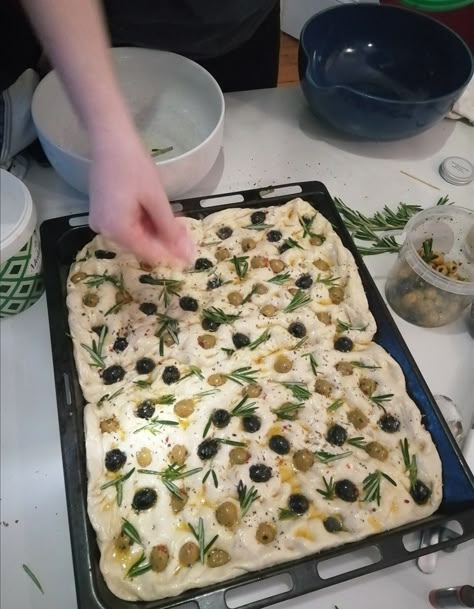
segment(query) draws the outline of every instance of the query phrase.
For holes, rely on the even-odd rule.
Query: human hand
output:
[[[150,263],[164,262],[169,263],[178,260],[189,262],[194,254],[194,246],[183,223],[174,217],[160,180],[158,170],[145,148],[133,130],[125,132],[121,131],[117,134],[104,135],[91,145],[92,159],[90,178],[90,210],[89,221],[91,228],[128,249],[140,259]]]

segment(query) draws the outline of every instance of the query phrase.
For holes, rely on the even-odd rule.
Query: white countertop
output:
[[[272,90],[228,94],[224,143],[224,149],[209,176],[188,195],[195,196],[304,180],[319,180],[325,183],[332,195],[341,197],[346,203],[366,213],[403,201],[429,206],[446,194],[457,204],[474,209],[474,185],[459,187],[444,182],[436,170],[443,159],[453,154],[474,160],[474,129],[460,123],[445,120],[426,133],[412,139],[393,143],[368,143],[347,140],[324,127],[309,113],[297,86]],[[31,309],[14,318],[2,320],[0,327],[1,337],[1,589],[0,606],[4,609],[77,609],[64,487],[46,303],[44,295]],[[474,571],[474,543],[465,543],[454,554],[442,554],[435,575],[424,575],[410,562],[277,605],[283,609],[363,609],[379,609],[382,597],[384,609],[428,609],[427,592],[436,587],[472,583]],[[462,410],[464,424],[469,424],[474,408],[474,342],[465,329],[465,319],[442,329],[421,329],[395,318],[432,392],[451,396]],[[38,209],[40,220],[87,210],[87,201],[63,183],[52,170],[32,166],[26,180]],[[366,257],[366,263],[381,290],[393,256]],[[41,594],[22,570],[22,563],[28,564],[42,584],[45,594]],[[402,170],[439,189],[434,188],[405,175]]]

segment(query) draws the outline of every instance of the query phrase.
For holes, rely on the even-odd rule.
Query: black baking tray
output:
[[[178,213],[200,219],[213,212],[230,207],[258,207],[283,204],[299,195],[309,202],[331,222],[346,248],[352,252],[359,270],[370,308],[378,327],[374,340],[388,351],[401,367],[405,375],[408,392],[422,413],[424,425],[431,434],[443,463],[443,501],[438,511],[429,518],[295,561],[252,572],[210,587],[194,589],[179,596],[151,602],[129,602],[119,599],[108,590],[99,569],[99,553],[94,532],[87,517],[87,482],[83,419],[84,401],[76,372],[71,341],[68,337],[68,313],[66,305],[66,280],[69,268],[77,252],[95,236],[87,225],[87,215],[78,215],[48,220],[41,225],[41,238],[55,378],[59,422],[72,549],[79,609],[166,609],[193,601],[199,609],[226,609],[226,596],[231,590],[277,575],[288,574],[292,580],[291,590],[239,606],[245,609],[257,609],[394,565],[474,538],[474,478],[444,420],[420,372],[339,215],[325,186],[317,181],[281,185],[271,188],[182,200],[173,204]],[[376,546],[381,560],[332,577],[321,577],[317,566],[328,559],[348,555],[356,551],[368,552]],[[409,551],[403,541],[408,534],[438,526],[444,526],[454,519],[462,531],[457,537],[426,548]]]

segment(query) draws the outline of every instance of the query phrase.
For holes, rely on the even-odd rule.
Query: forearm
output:
[[[89,133],[91,140],[99,140],[119,127],[123,129],[132,126],[128,112],[116,81],[108,50],[108,42],[102,14],[97,0],[22,0],[25,9],[33,23],[48,55],[58,72],[63,82],[75,109]]]

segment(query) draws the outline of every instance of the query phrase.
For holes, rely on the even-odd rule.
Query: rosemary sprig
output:
[[[298,518],[298,514],[286,508],[279,508],[278,513],[278,519],[281,520],[287,520],[294,519]]]
[[[81,346],[88,352],[91,357],[90,365],[94,367],[105,368],[106,366],[105,362],[103,358],[103,349],[106,333],[107,335],[107,326],[103,325],[100,332],[98,340],[93,339],[92,344],[92,348],[81,342]]]
[[[204,468],[195,468],[190,470],[186,470],[184,465],[179,466],[173,463],[165,469],[161,471],[142,469],[138,469],[137,472],[143,474],[154,475],[160,478],[162,482],[169,492],[182,501],[184,498],[182,493],[175,483],[176,480],[180,480],[188,477],[200,472]]]
[[[422,206],[400,203],[395,211],[391,210],[388,206],[384,206],[383,210],[375,213],[373,216],[367,216],[356,210],[349,208],[340,198],[334,198],[335,205],[339,213],[343,218],[345,224],[352,232],[362,227],[366,227],[373,231],[385,232],[385,231],[402,229],[411,217],[422,210]]]
[[[134,385],[141,389],[145,389],[150,387],[151,386],[153,381],[149,379],[147,380],[138,380],[133,382]]]
[[[433,252],[432,248],[433,244],[433,238],[429,238],[429,239],[424,240],[422,244],[422,253],[421,257],[425,262],[429,263],[436,258],[436,256]]]
[[[386,412],[385,408],[382,403],[384,403],[391,400],[394,396],[394,394],[385,394],[381,395],[373,395],[369,396],[370,401],[372,402],[380,408],[384,413]]]
[[[161,324],[156,333],[155,336],[160,339],[159,342],[159,352],[160,356],[164,356],[164,341],[165,335],[169,335],[171,338],[174,344],[179,344],[178,331],[179,333],[179,325],[178,320],[169,316],[165,314],[159,314],[158,319]]]
[[[114,479],[104,484],[100,488],[100,490],[104,490],[110,487],[115,486],[116,490],[116,498],[117,504],[120,508],[123,498],[123,485],[125,481],[131,477],[135,470],[133,467],[129,472]]]
[[[256,286],[253,286],[250,291],[245,297],[242,302],[242,304],[245,304],[250,301],[252,297],[256,291],[257,290]]]
[[[102,274],[88,274],[84,284],[90,287],[98,287],[106,283],[112,283],[116,287],[121,290],[123,290],[123,276],[110,275],[106,272]]]
[[[353,454],[352,451],[347,451],[340,453],[332,453],[325,451],[314,451],[314,455],[323,463],[326,464],[338,460],[345,458]]]
[[[254,224],[247,225],[242,227],[242,228],[250,230],[262,231],[266,229],[271,228],[275,225],[271,224],[267,224],[263,222],[262,223]]]
[[[115,304],[107,310],[104,314],[104,316],[108,316],[110,314],[115,314],[119,312],[122,308],[124,306],[125,302],[120,302]]]
[[[237,320],[241,315],[241,313],[235,314],[229,314],[225,313],[222,309],[215,307],[208,308],[204,308],[202,312],[203,312],[203,317],[212,321],[219,324],[231,324]]]
[[[256,403],[252,402],[248,403],[249,397],[248,395],[245,395],[238,403],[230,412],[231,416],[239,416],[243,417],[251,415],[257,410]]]
[[[363,481],[363,489],[366,494],[362,501],[367,502],[376,501],[378,506],[380,506],[381,495],[380,488],[382,478],[384,478],[393,485],[397,486],[396,482],[389,476],[385,473],[377,469],[376,471],[368,475]]]
[[[203,485],[211,474],[212,475],[214,487],[218,489],[218,480],[217,475],[214,469],[211,467],[206,473],[202,480]]]
[[[166,309],[170,305],[171,295],[180,296],[180,290],[183,284],[183,281],[171,279],[158,278],[154,278],[153,276],[148,274],[144,274],[139,277],[139,282],[143,284],[160,286],[163,288],[159,296],[160,300],[162,297]]]
[[[307,353],[302,356],[304,357],[309,357],[310,364],[312,371],[315,376],[317,376],[318,373],[317,372],[318,365],[314,356],[312,353]]]
[[[249,269],[248,256],[244,256],[238,257],[234,255],[230,260],[234,265],[236,273],[239,279],[243,279],[246,275]]]
[[[342,399],[337,399],[329,406],[326,409],[327,412],[333,412],[337,410],[343,406],[344,404],[344,400]]]
[[[236,447],[245,447],[247,446],[245,442],[241,442],[232,440],[225,438],[220,438],[216,437],[215,436],[214,441],[219,443]]]
[[[235,352],[237,350],[230,348],[221,348],[221,350],[225,352],[228,357],[232,356]]]
[[[217,539],[219,535],[215,535],[210,542],[206,546],[205,539],[204,522],[201,516],[198,523],[197,532],[195,529],[190,523],[187,523],[190,530],[193,535],[198,543],[199,549],[200,561],[203,565],[205,556]]]
[[[287,402],[277,409],[272,409],[272,412],[276,415],[278,419],[283,420],[287,420],[291,421],[295,419],[299,410],[305,407],[304,403],[291,403]]]
[[[358,245],[357,247],[359,252],[363,255],[374,255],[384,253],[395,253],[399,252],[401,246],[399,245],[394,236],[390,236],[380,237],[373,231],[365,227],[362,227],[352,234],[353,238],[363,241],[371,242],[371,247],[366,247]]]
[[[367,369],[374,370],[382,368],[380,367],[382,366],[371,365],[365,364],[359,361],[351,361],[350,364],[355,367],[363,369]]]
[[[224,377],[237,383],[237,384],[244,385],[245,383],[252,384],[256,384],[256,376],[260,370],[254,370],[249,366],[238,368],[229,373],[223,375]]]
[[[99,400],[96,405],[99,407],[102,406],[103,403],[107,401],[110,402],[121,394],[122,394],[124,390],[123,386],[116,391],[112,394],[104,394]]]
[[[311,238],[318,238],[321,240],[321,244],[326,241],[326,237],[318,233],[312,232],[312,226],[317,216],[317,213],[308,219],[299,217],[299,222],[303,229],[303,234],[302,238],[308,237]]]
[[[241,510],[241,518],[243,518],[249,510],[251,506],[254,502],[260,498],[257,490],[253,485],[249,488],[240,480],[237,486],[238,497]]]
[[[184,375],[180,378],[178,382],[180,382],[194,375],[195,376],[200,380],[204,380],[204,376],[201,369],[198,366],[192,365],[189,366],[189,371]]]
[[[160,405],[173,405],[176,400],[176,398],[174,394],[164,394],[161,396],[153,400],[154,403]]]
[[[347,441],[348,444],[355,447],[360,448],[364,448],[367,444],[367,442],[365,438],[361,436],[355,436],[357,437],[349,438]]]
[[[165,154],[173,150],[173,146],[167,146],[169,147],[161,148],[152,148],[150,152],[151,156],[154,158],[161,155]]]
[[[299,289],[293,297],[291,301],[283,310],[284,313],[288,313],[292,312],[301,307],[311,302],[311,297],[302,290]]]
[[[267,282],[279,285],[282,285],[287,282],[291,280],[291,275],[287,272],[283,273],[281,273],[276,275],[267,281]]]
[[[320,273],[319,272],[315,280],[316,283],[320,283],[327,286],[336,286],[338,281],[340,280],[340,277],[335,277],[332,275],[326,278],[322,277]]]
[[[261,344],[269,340],[271,336],[271,334],[269,328],[266,328],[264,332],[256,339],[253,341],[248,345],[249,349],[253,351],[254,350]]]
[[[162,420],[156,417],[150,419],[148,424],[137,429],[132,433],[138,433],[145,430],[150,432],[154,436],[158,434],[161,430],[156,429],[161,426],[178,426],[180,422],[169,420]]]
[[[122,534],[126,535],[131,541],[139,545],[143,546],[143,543],[138,532],[134,526],[126,519],[122,517],[122,522],[123,522],[121,530]]]
[[[285,239],[278,249],[279,249],[280,254],[288,250],[293,248],[297,248],[302,250],[304,249],[297,241],[290,237],[286,239]]]
[[[299,349],[302,346],[306,343],[309,337],[307,336],[306,336],[301,339],[294,345],[292,349],[295,350]]]
[[[36,586],[41,592],[44,596],[44,591],[38,579],[31,569],[26,564],[22,564],[22,567],[25,572],[30,578]]]
[[[335,495],[335,482],[332,476],[328,481],[324,475],[322,479],[325,489],[316,489],[318,493],[322,495],[325,499],[330,500],[334,499]]]
[[[286,388],[292,393],[293,397],[301,402],[306,400],[311,397],[311,393],[308,389],[306,383],[302,382],[280,382],[278,383]]]
[[[418,477],[417,462],[416,455],[410,456],[409,445],[408,440],[406,437],[404,440],[400,440],[400,446],[405,467],[405,469],[409,476],[410,486],[412,489],[415,485]]]
[[[198,399],[219,393],[221,390],[217,388],[213,388],[215,389],[205,390],[202,391],[197,393],[194,397]]]
[[[127,572],[126,577],[130,579],[140,576],[147,572],[151,570],[151,564],[146,561],[145,553],[143,551],[138,560],[131,566]]]
[[[363,326],[358,326],[352,325],[339,319],[337,319],[336,332],[341,333],[347,331],[364,331],[368,327],[368,323]]]

